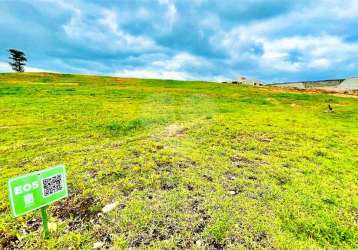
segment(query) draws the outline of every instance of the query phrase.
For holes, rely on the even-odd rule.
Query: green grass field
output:
[[[37,73],[0,74],[0,248],[43,249],[92,249],[95,242],[116,249],[358,249],[358,99],[338,97],[325,94],[308,94],[269,88],[198,82],[128,79],[104,77]],[[39,211],[14,219],[10,213],[7,189],[7,179],[52,166],[63,163],[67,169],[70,197],[48,207],[51,236],[50,240],[43,240]],[[101,213],[103,206],[118,202],[117,207],[108,213]],[[326,112],[329,103],[333,106],[334,112]]]

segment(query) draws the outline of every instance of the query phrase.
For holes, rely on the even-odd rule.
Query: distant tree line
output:
[[[25,53],[19,50],[14,49],[10,49],[8,50],[9,54],[9,58],[10,60],[9,64],[14,71],[17,72],[24,72],[24,66],[26,65],[27,59]]]

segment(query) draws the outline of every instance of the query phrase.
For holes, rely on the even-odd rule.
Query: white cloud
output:
[[[185,67],[196,66],[201,65],[205,63],[204,59],[192,55],[188,53],[182,52],[184,53],[179,53],[170,58],[162,60],[158,60],[151,62],[143,67],[131,68],[118,71],[115,72],[114,75],[119,76],[131,77],[146,78],[171,79],[182,80],[190,79],[194,79],[195,77],[189,73],[185,72]]]
[[[309,69],[320,70],[326,70],[348,62],[355,61],[358,53],[358,42],[346,42],[343,37],[336,35],[332,35],[322,32],[314,35],[310,34],[304,35],[290,35],[284,36],[284,34],[291,34],[294,29],[302,23],[310,22],[314,24],[319,18],[350,18],[355,15],[358,11],[351,14],[343,11],[351,8],[355,10],[358,6],[358,2],[348,1],[342,1],[345,3],[338,5],[329,5],[332,1],[326,1],[322,0],[322,5],[308,6],[300,12],[291,12],[285,15],[262,21],[258,21],[244,25],[239,25],[228,31],[222,30],[214,35],[211,39],[211,44],[221,50],[225,51],[230,57],[233,64],[246,61],[254,62],[257,66],[257,70],[265,72],[269,70],[281,72],[302,72]],[[300,58],[291,58],[291,54],[298,54]]]
[[[193,67],[208,66],[209,64],[205,59],[191,54],[189,53],[184,52],[176,54],[174,57],[166,60],[161,60],[155,61],[151,63],[151,66],[161,68],[168,70],[178,70],[184,67]]]
[[[118,71],[117,71],[112,75],[123,77],[145,78],[158,79],[168,79],[183,80],[192,79],[192,76],[185,72],[175,71],[169,71],[160,69],[150,68],[135,68],[133,69],[126,69]]]
[[[0,62],[0,72],[8,72],[12,71],[12,70],[8,63],[2,62]]]
[[[150,11],[147,9],[143,7],[140,7],[136,13],[137,16],[143,19],[146,19],[151,17],[152,16]]]
[[[335,19],[335,18],[340,19],[354,19],[358,18],[358,1],[356,0],[340,0],[338,5],[336,0],[324,0],[320,3],[317,3],[317,10],[319,10],[321,14],[329,15],[329,17]]]
[[[318,58],[320,59],[315,59],[309,62],[308,65],[309,68],[318,69],[326,69],[330,67],[332,63],[331,61],[326,58]]]
[[[107,9],[103,9],[98,11],[99,12],[98,17],[89,23],[87,19],[83,18],[83,14],[75,11],[70,21],[63,26],[64,31],[68,37],[81,42],[85,46],[97,50],[109,50],[113,52],[120,51],[126,52],[143,51],[154,49],[157,47],[154,41],[147,37],[141,36],[135,36],[125,32],[118,26],[117,14],[115,11]]]
[[[307,68],[318,69],[322,70],[346,61],[354,60],[358,52],[358,43],[348,43],[339,37],[326,35],[322,36],[298,36],[272,40],[266,39],[262,39],[264,52],[260,60],[261,65],[264,67],[272,67],[281,71],[296,72],[304,70]],[[301,56],[298,61],[290,60],[290,52],[298,52]]]
[[[190,70],[194,67],[204,67],[209,69],[213,66],[203,58],[196,56],[186,52],[181,52],[173,56],[173,57],[161,60],[156,60],[151,62],[147,65],[140,67],[134,67],[116,71],[113,75],[118,76],[125,77],[148,78],[165,79],[188,80],[195,80],[199,79],[204,80],[219,81],[223,81],[228,79],[222,75],[208,76],[196,75]]]
[[[159,3],[162,5],[166,6],[167,11],[166,9],[165,17],[166,25],[165,24],[161,27],[165,27],[168,31],[171,31],[173,26],[175,23],[177,19],[177,9],[173,1],[169,0],[159,0]]]

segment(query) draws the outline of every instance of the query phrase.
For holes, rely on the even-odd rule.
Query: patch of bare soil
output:
[[[264,231],[262,231],[258,233],[254,236],[254,240],[260,247],[267,248],[269,245],[269,235]]]
[[[31,218],[33,219],[29,219],[26,223],[27,225],[27,229],[30,231],[36,231],[40,228],[42,223],[40,219],[41,218]]]
[[[12,235],[7,233],[3,231],[0,231],[0,249],[9,250],[16,249],[20,249],[20,245],[19,247],[20,241],[16,235]]]
[[[103,244],[101,249],[110,249],[113,244],[113,239],[112,235],[107,232],[109,231],[105,231],[101,228],[98,228],[95,232],[93,236],[97,241],[97,242],[101,242]]]
[[[210,175],[204,174],[203,177],[204,178],[208,181],[211,182],[213,181],[213,179]]]
[[[176,166],[182,169],[188,168],[191,167],[195,167],[197,166],[197,162],[196,161],[191,159],[187,157],[186,158],[181,160],[177,162]]]
[[[161,190],[170,190],[175,189],[178,185],[177,181],[169,179],[164,178],[164,179],[161,180],[161,182],[160,186]]]
[[[156,165],[156,169],[160,170],[158,171],[163,171],[172,172],[173,168],[173,166],[171,162],[167,161],[155,160]]]
[[[183,136],[188,129],[180,125],[174,124],[171,125],[165,128],[165,134],[170,137],[177,136]]]
[[[216,241],[217,240],[213,240],[207,245],[209,245],[209,249],[220,250],[226,249],[225,248],[225,243],[221,243]]]
[[[189,129],[181,125],[177,124],[172,124],[166,127],[165,127],[163,131],[158,134],[160,135],[155,135],[153,136],[157,138],[168,137],[180,137],[185,135],[185,134],[188,130]]]
[[[249,247],[248,246],[245,240],[237,236],[231,236],[227,238],[222,242],[219,242],[215,240],[212,239],[207,241],[207,245],[208,247],[206,249],[220,250],[225,249],[237,249],[231,247],[235,246],[237,247],[238,245],[245,246],[247,250],[248,249],[253,249]]]
[[[233,185],[233,181],[237,178],[237,174],[227,171],[222,177],[222,184],[225,189],[226,189],[228,194],[234,196],[244,192],[244,188],[242,186],[238,185]]]
[[[235,156],[230,157],[231,162],[233,166],[240,168],[243,167],[248,167],[252,166],[256,167],[260,165],[260,162],[255,160],[251,160],[243,156],[237,155],[233,155]]]
[[[70,219],[69,226],[69,230],[76,230],[86,226],[85,222],[89,222],[89,221],[98,219],[98,214],[101,210],[102,205],[100,204],[99,200],[91,196],[85,197],[72,195],[67,199],[56,202],[56,206],[54,206],[53,215],[61,220]]]
[[[285,176],[274,176],[277,181],[277,184],[281,186],[286,184],[290,182],[291,181],[289,177]]]
[[[156,165],[156,169],[160,171],[172,172],[175,168],[183,169],[196,167],[197,166],[197,162],[187,157],[177,161],[176,163],[173,163],[169,161],[165,160],[154,159]]]
[[[170,239],[173,235],[178,234],[179,232],[178,222],[175,219],[168,215],[166,215],[163,219],[153,220],[148,226],[143,229],[141,233],[136,236],[130,243],[129,246],[132,248],[143,247],[147,247],[151,245],[153,243],[157,241],[162,241]]]
[[[207,225],[209,221],[210,217],[208,214],[207,210],[202,206],[200,201],[196,199],[192,200],[189,207],[190,213],[197,217],[198,221],[196,225],[194,225],[193,232],[195,234],[199,234],[203,232]]]

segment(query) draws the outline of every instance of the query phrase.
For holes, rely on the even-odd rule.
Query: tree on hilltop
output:
[[[24,66],[25,66],[27,61],[25,53],[19,50],[13,49],[9,49],[9,57],[10,61],[9,64],[15,72],[24,72]]]

